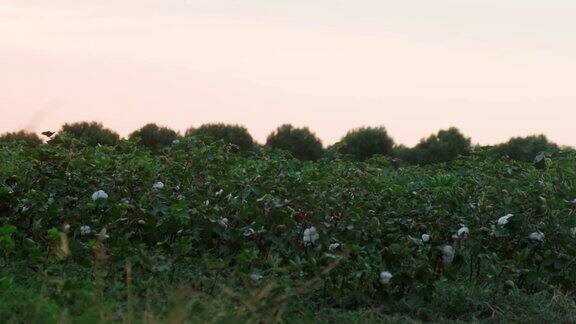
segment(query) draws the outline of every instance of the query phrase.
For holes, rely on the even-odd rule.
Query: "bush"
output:
[[[218,141],[222,141],[226,143],[231,144],[237,147],[239,151],[246,151],[254,149],[256,145],[253,139],[245,127],[238,125],[229,125],[221,123],[216,123],[214,124],[205,124],[196,129],[191,128],[186,131],[186,136],[196,136]]]
[[[404,149],[398,149],[398,152],[406,162],[424,165],[428,164],[446,162],[453,160],[459,156],[468,155],[471,150],[471,140],[463,135],[457,128],[452,127],[447,130],[440,130],[437,135],[432,135],[425,139],[423,139],[413,148],[408,150]]]
[[[493,149],[496,154],[503,156],[507,156],[512,159],[520,161],[533,162],[535,157],[541,152],[545,152],[551,154],[557,153],[560,149],[558,145],[549,141],[544,135],[532,135],[534,136],[522,137],[517,137],[511,138],[508,142],[495,146]]]
[[[393,156],[394,141],[388,134],[384,127],[362,127],[349,131],[340,141],[329,149],[334,153],[352,156],[353,160],[363,161],[375,155]]]
[[[65,123],[59,133],[49,143],[58,144],[62,142],[62,133],[67,133],[73,138],[80,140],[91,146],[102,145],[107,145],[112,146],[118,144],[120,137],[117,133],[109,129],[103,127],[102,123],[94,122],[78,122],[74,123]]]
[[[135,131],[129,135],[129,140],[137,140],[143,145],[147,147],[154,152],[160,152],[164,148],[172,144],[174,140],[178,139],[179,136],[178,133],[173,130],[166,127],[160,127],[154,123],[150,123]]]
[[[22,143],[28,146],[32,146],[32,147],[40,145],[43,143],[39,136],[34,133],[22,130],[17,132],[5,133],[0,136],[0,143]]]
[[[320,139],[306,127],[302,128],[296,128],[291,125],[286,124],[281,126],[268,136],[266,145],[273,148],[289,151],[293,156],[301,160],[317,160],[322,157],[324,151]]]

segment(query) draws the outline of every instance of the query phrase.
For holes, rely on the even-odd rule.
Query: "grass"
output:
[[[415,300],[410,297],[380,305],[369,307],[336,308],[327,304],[315,302],[317,291],[303,291],[299,296],[272,281],[254,284],[230,278],[211,289],[203,288],[193,281],[193,275],[177,283],[159,282],[151,278],[134,278],[151,284],[147,287],[131,291],[128,284],[129,280],[122,282],[107,279],[103,287],[99,287],[94,274],[77,273],[63,265],[58,265],[51,269],[27,269],[19,265],[4,264],[0,273],[0,317],[3,323],[218,323],[314,323],[318,322],[337,323],[412,323],[427,322],[454,323],[468,321],[489,323],[510,322],[540,323],[545,322],[565,322],[576,318],[576,302],[573,296],[557,291],[543,291],[531,294],[515,289],[494,293],[494,288],[484,288],[471,284],[439,280],[433,288],[434,292],[429,300]]]

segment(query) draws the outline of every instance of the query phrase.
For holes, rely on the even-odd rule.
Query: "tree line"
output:
[[[454,127],[439,132],[423,139],[413,147],[397,145],[384,127],[363,127],[350,130],[335,144],[325,147],[317,136],[307,127],[300,128],[287,124],[279,127],[268,136],[264,147],[287,151],[295,158],[307,161],[313,161],[325,158],[346,158],[358,161],[364,161],[375,156],[385,156],[405,164],[423,165],[450,161],[460,156],[464,156],[481,147],[472,144],[471,140]],[[233,149],[238,152],[254,151],[262,147],[252,137],[246,128],[240,125],[217,123],[205,124],[197,128],[190,128],[182,135],[170,128],[150,123],[131,133],[127,138],[146,147],[154,153],[158,154],[183,136],[195,136],[210,141],[220,141],[230,144]],[[515,137],[504,143],[484,148],[498,155],[521,161],[533,162],[535,156],[543,152],[554,154],[562,150],[558,145],[550,141],[543,134],[524,137]],[[51,137],[48,143],[58,145],[67,136],[80,140],[89,145],[116,145],[122,140],[119,134],[97,122],[65,123],[56,134],[47,134]],[[0,135],[0,143],[19,142],[32,146],[44,144],[42,140],[36,133],[20,131]]]

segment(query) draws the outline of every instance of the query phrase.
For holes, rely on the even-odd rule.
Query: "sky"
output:
[[[257,141],[264,142],[268,134],[283,123],[309,127],[329,146],[351,129],[362,126],[385,126],[397,143],[412,145],[438,130],[455,126],[479,144],[496,144],[511,137],[543,133],[559,144],[576,146],[574,127],[576,114],[576,0],[401,0],[0,0],[0,133],[22,129],[33,131],[57,130],[64,122],[96,120],[124,136],[151,121],[180,131],[209,122],[239,123],[246,126]]]

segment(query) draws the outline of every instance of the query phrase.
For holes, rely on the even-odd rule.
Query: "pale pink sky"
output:
[[[412,145],[421,138],[442,128],[457,126],[477,143],[488,144],[504,141],[511,136],[544,133],[559,144],[576,145],[576,0],[401,0],[65,0],[0,0],[0,132],[27,128],[34,131],[55,130],[66,121],[97,120],[125,135],[148,122],[155,122],[183,131],[190,126],[216,121],[244,124],[260,143],[276,127],[283,123],[310,127],[328,144],[335,142],[349,129],[364,125],[385,125],[397,142]]]

